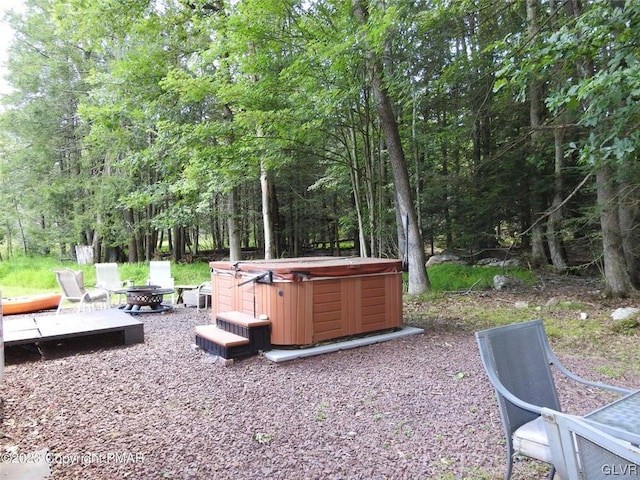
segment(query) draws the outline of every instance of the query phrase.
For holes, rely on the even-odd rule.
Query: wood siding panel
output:
[[[396,275],[389,275],[385,277],[385,295],[387,299],[385,304],[386,318],[385,328],[398,328],[403,326],[403,313],[402,278],[401,273]]]
[[[312,300],[313,307],[312,314],[312,341],[317,342],[341,336],[343,311],[343,296],[341,282],[334,279],[307,282],[313,284],[314,290]]]
[[[212,312],[212,323],[215,323],[215,316],[218,311],[229,311],[235,309],[235,283],[233,275],[229,274],[212,274],[212,294],[211,298]]]
[[[258,306],[260,294],[260,289],[255,287],[251,282],[242,286],[238,286],[237,289],[239,293],[239,302],[240,308],[236,309],[242,312],[254,316],[259,315]]]
[[[309,320],[312,316],[313,308],[313,284],[306,282],[278,282],[270,285],[263,285],[263,289],[269,289],[270,307],[269,313],[272,324],[271,342],[275,345],[307,345],[312,343],[312,326]]]
[[[361,313],[362,319],[360,328],[364,332],[373,331],[386,328],[387,316],[386,306],[387,298],[385,288],[386,283],[384,277],[377,276],[363,278],[361,284]]]

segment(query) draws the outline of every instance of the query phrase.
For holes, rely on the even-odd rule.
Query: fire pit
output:
[[[171,306],[162,304],[164,294],[173,293],[173,289],[160,287],[155,285],[145,285],[143,286],[133,286],[125,289],[127,306],[122,307],[124,312],[133,314],[142,313],[157,313],[170,310]]]

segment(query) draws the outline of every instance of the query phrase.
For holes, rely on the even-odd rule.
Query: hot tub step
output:
[[[216,326],[220,329],[249,339],[252,351],[256,352],[270,350],[271,346],[271,322],[267,319],[256,319],[250,315],[235,311],[229,312],[218,312],[216,315]]]
[[[203,325],[195,327],[195,333],[196,345],[213,354],[225,359],[229,359],[251,355],[255,353],[251,347],[249,339],[221,329],[213,325]]]
[[[229,311],[227,312],[217,312],[216,317],[217,319],[243,326],[248,327],[255,327],[267,325],[271,324],[270,320],[266,319],[262,319],[256,318],[248,314],[236,311]]]

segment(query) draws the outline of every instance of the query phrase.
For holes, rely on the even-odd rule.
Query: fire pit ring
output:
[[[133,286],[125,289],[127,305],[122,308],[127,313],[155,313],[170,310],[171,306],[162,304],[164,294],[173,293],[173,289],[165,288],[155,285],[145,285],[143,286]],[[144,310],[143,307],[150,307]]]

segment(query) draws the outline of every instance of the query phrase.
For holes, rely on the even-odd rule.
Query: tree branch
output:
[[[525,230],[517,235],[519,236],[523,236],[530,232],[536,225],[557,211],[565,205],[572,197],[576,195],[579,190],[584,186],[591,176],[592,176],[593,172],[589,172],[583,179],[567,197],[559,204],[552,209],[547,211],[543,214],[535,221]]]

